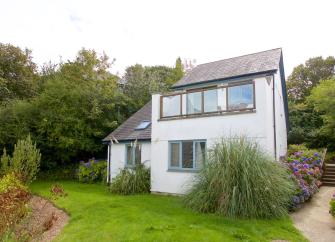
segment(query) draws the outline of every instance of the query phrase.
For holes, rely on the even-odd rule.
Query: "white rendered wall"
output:
[[[168,141],[175,140],[183,140],[206,139],[208,148],[219,138],[224,136],[239,135],[244,135],[257,141],[269,155],[274,156],[273,127],[273,123],[271,83],[267,82],[265,77],[255,79],[256,112],[252,113],[231,114],[220,116],[203,117],[184,119],[163,121],[159,121],[159,116],[160,94],[152,95],[152,131],[151,154],[151,188],[152,192],[160,192],[182,194],[187,190],[195,173],[183,172],[176,172],[168,171]]]
[[[125,158],[126,152],[126,144],[128,143],[121,143],[117,144],[112,144],[111,148],[110,157],[110,171],[111,179],[115,177],[119,173],[121,169],[125,168],[126,162],[126,156]],[[151,146],[150,142],[137,142],[142,145],[141,146],[141,161],[146,167],[150,167],[151,147]]]
[[[279,160],[281,156],[286,156],[287,150],[287,131],[285,115],[284,102],[281,83],[280,72],[278,72],[275,76],[274,82],[275,84],[275,104],[276,120],[277,150],[277,160]]]

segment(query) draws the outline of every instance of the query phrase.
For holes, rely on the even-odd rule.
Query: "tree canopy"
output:
[[[23,51],[19,48],[9,45],[0,45],[0,100],[4,105],[0,105],[0,153],[5,146],[9,152],[13,151],[14,145],[18,140],[27,137],[30,133],[32,140],[36,143],[42,154],[42,160],[41,165],[44,169],[63,162],[76,161],[97,156],[101,153],[105,155],[104,146],[101,141],[107,134],[115,129],[127,118],[151,99],[151,93],[167,91],[183,74],[183,70],[180,58],[176,59],[176,67],[158,66],[143,66],[138,64],[127,68],[126,72],[122,79],[110,72],[114,61],[110,59],[105,53],[99,54],[93,50],[81,49],[73,60],[57,63],[46,63],[38,73],[36,66],[32,61],[31,51]]]
[[[321,80],[326,80],[332,77],[335,73],[335,58],[332,56],[325,58],[319,57],[311,58],[306,61],[305,64],[301,64],[294,68],[292,74],[288,77],[287,84],[288,98],[289,96],[290,101],[297,102],[303,102],[310,93],[312,88],[319,84]]]
[[[32,97],[35,93],[36,83],[36,66],[34,62],[33,64],[31,53],[29,49],[22,50],[18,47],[8,44],[4,44],[0,43],[0,104],[9,100],[14,99],[20,99]]]

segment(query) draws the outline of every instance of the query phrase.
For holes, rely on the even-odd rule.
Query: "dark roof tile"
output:
[[[221,79],[246,75],[250,74],[254,74],[263,72],[277,70],[279,67],[279,63],[282,51],[280,47],[276,49],[274,49],[256,53],[231,58],[208,63],[198,65],[193,69],[185,76],[175,84],[173,86],[174,88],[201,83],[201,82]]]
[[[140,130],[135,130],[136,127],[143,121],[147,120],[151,121],[151,101],[148,103],[139,110],[124,122],[115,130],[102,140],[105,142],[107,142],[115,139],[119,141],[134,140],[138,139],[139,140],[150,140],[151,138],[151,123],[147,128]]]

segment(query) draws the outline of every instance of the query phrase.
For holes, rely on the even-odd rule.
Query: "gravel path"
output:
[[[317,194],[315,194],[311,201],[305,204],[304,207],[293,213],[291,215],[294,224],[304,235],[308,239],[312,242],[335,242],[335,219],[329,213],[329,202],[335,189],[335,187],[322,186]]]

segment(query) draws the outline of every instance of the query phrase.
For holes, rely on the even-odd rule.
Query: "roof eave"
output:
[[[186,87],[194,86],[199,85],[208,84],[216,82],[225,81],[229,80],[233,81],[238,79],[251,77],[259,75],[272,74],[276,73],[278,69],[273,69],[271,70],[270,70],[259,72],[245,74],[236,76],[232,76],[223,78],[210,80],[197,82],[196,83],[192,83],[181,85],[176,85],[176,84],[172,86],[172,89],[178,89]]]

